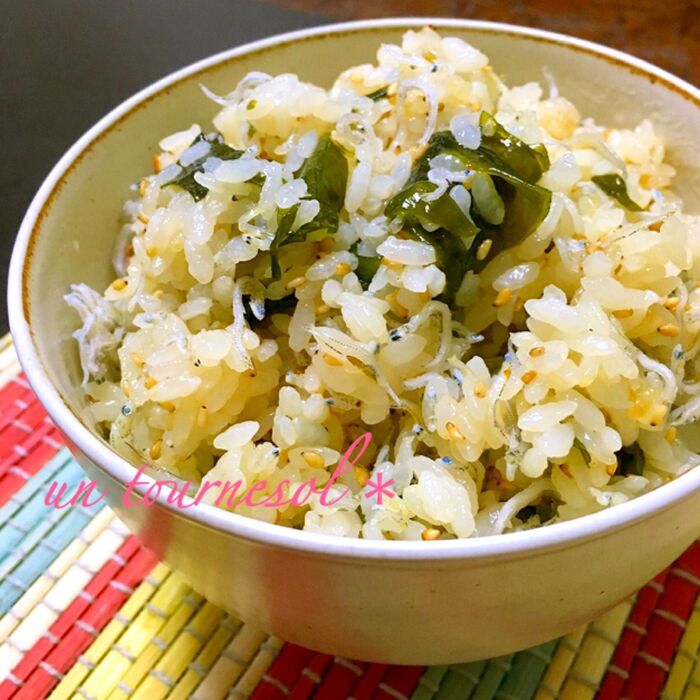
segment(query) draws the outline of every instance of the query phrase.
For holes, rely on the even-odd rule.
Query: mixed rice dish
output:
[[[290,75],[249,74],[225,97],[203,91],[222,107],[210,127],[196,124],[161,140],[152,173],[135,184],[115,253],[116,278],[103,293],[77,283],[65,297],[83,321],[76,333],[89,408],[116,450],[135,465],[147,463],[184,481],[241,481],[244,490],[264,479],[268,493],[313,480],[323,488],[350,443],[369,431],[373,440],[357,464],[329,489],[340,500],[325,506],[316,493],[305,506],[235,507],[236,513],[314,532],[350,537],[429,540],[499,534],[566,520],[614,506],[662,485],[700,462],[695,422],[700,415],[700,217],[687,216],[671,187],[674,170],[665,160],[664,144],[649,120],[626,130],[597,125],[557,91],[556,77],[544,70],[543,82],[507,87],[477,48],[427,29],[406,32],[401,45],[381,45],[375,64],[349,68],[327,90]],[[393,498],[365,499],[368,481],[380,475],[392,484]]]

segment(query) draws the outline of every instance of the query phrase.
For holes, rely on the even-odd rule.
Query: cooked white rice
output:
[[[648,120],[629,130],[606,128],[582,117],[551,80],[548,93],[537,82],[509,88],[495,75],[485,55],[462,41],[427,30],[406,32],[401,46],[381,45],[375,65],[356,66],[342,73],[329,91],[291,75],[250,74],[226,97],[208,94],[223,107],[213,122],[222,142],[197,124],[161,140],[154,173],[135,186],[114,260],[119,277],[101,294],[80,283],[65,297],[83,319],[77,337],[91,409],[117,450],[137,465],[147,462],[187,480],[266,481],[269,494],[283,481],[326,483],[347,445],[369,430],[374,440],[357,467],[340,480],[333,493],[351,492],[331,508],[314,496],[306,506],[236,508],[253,518],[339,536],[406,539],[482,536],[537,526],[605,509],[657,487],[700,462],[692,447],[692,424],[700,415],[700,219],[683,214],[679,199],[669,189],[674,169],[664,161],[664,145]],[[549,161],[534,191],[547,204],[531,232],[521,226],[507,248],[499,244],[513,189],[493,174],[439,154],[426,163],[421,208],[449,198],[460,219],[495,227],[468,266],[447,246],[443,252],[430,216],[412,222],[385,214],[388,201],[404,189],[435,135],[443,132],[467,155],[488,147],[495,128],[484,112],[527,145],[544,144]],[[395,498],[364,499],[367,477],[380,473],[394,481]],[[341,169],[348,169],[336,211],[311,195],[336,182]],[[618,174],[632,202],[605,193],[592,177]],[[323,144],[332,150],[315,173],[310,166]],[[284,227],[293,241],[274,249]],[[545,150],[515,144],[541,159]]]

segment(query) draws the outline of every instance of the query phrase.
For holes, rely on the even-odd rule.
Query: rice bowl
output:
[[[10,317],[15,345],[30,382],[91,478],[96,479],[120,516],[140,538],[210,601],[280,637],[308,647],[353,658],[396,663],[448,663],[503,654],[553,638],[602,613],[668,565],[698,534],[697,508],[700,504],[699,470],[691,470],[659,488],[611,508],[546,527],[534,527],[493,537],[442,538],[430,543],[338,537],[274,525],[206,504],[185,512],[169,506],[163,493],[151,508],[122,508],[120,495],[137,470],[105,442],[81,387],[82,371],[72,334],[79,320],[60,297],[77,280],[103,291],[115,276],[110,258],[117,226],[95,226],[96,221],[115,222],[136,176],[149,170],[149,148],[165,135],[199,123],[206,132],[213,115],[198,86],[203,83],[222,96],[252,69],[274,75],[291,71],[308,81],[327,86],[346,66],[372,62],[380,42],[399,44],[405,30],[419,30],[428,20],[395,19],[324,27],[273,38],[238,48],[177,72],[124,103],[81,138],[52,171],[29,210],[19,234],[10,274]],[[637,59],[587,42],[535,30],[485,23],[436,19],[429,22],[442,35],[460,37],[490,57],[497,72],[515,85],[542,80],[541,66],[555,67],[556,86],[585,114],[616,129],[625,129],[649,118],[660,131],[676,174],[675,185],[688,211],[700,211],[697,140],[700,120],[698,89]]]
[[[103,293],[76,283],[66,299],[82,316],[77,338],[94,421],[105,426],[112,445],[135,465],[145,462],[197,485],[206,480],[239,484],[242,493],[264,480],[265,509],[209,491],[199,498],[260,519],[316,532],[367,538],[418,539],[482,536],[535,527],[603,510],[657,487],[700,462],[683,433],[700,415],[697,353],[700,347],[700,219],[684,214],[661,139],[648,119],[624,129],[597,124],[558,91],[555,74],[543,65],[543,82],[507,87],[482,52],[467,43],[426,28],[405,33],[401,45],[381,44],[375,63],[347,68],[328,91],[290,74],[249,73],[224,97],[202,89],[220,108],[211,131],[197,123],[160,140],[153,173],[136,183],[114,254],[117,277]],[[369,430],[374,439],[353,471],[332,485],[332,506],[317,494],[303,506],[284,497],[309,480],[323,487],[348,445]],[[366,498],[369,478],[380,474],[394,489],[382,506]]]

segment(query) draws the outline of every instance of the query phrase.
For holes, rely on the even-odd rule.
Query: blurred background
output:
[[[700,0],[497,0],[200,0],[194,3],[169,0],[32,0],[28,2],[2,2],[4,29],[0,50],[0,120],[5,135],[2,149],[0,234],[0,334],[7,330],[5,283],[12,244],[23,215],[37,187],[59,157],[88,127],[129,95],[175,69],[216,52],[272,34],[339,20],[405,15],[440,16],[486,19],[540,27],[598,41],[647,59],[696,84],[700,81]]]

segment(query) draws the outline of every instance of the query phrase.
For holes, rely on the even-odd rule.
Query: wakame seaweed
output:
[[[375,101],[377,101],[384,98],[388,97],[388,86],[386,86],[373,91],[365,96]]]
[[[363,289],[367,289],[379,267],[381,263],[381,259],[379,255],[371,256],[366,256],[360,255],[357,251],[357,243],[350,247],[350,252],[355,255],[358,261],[357,267],[354,271],[362,285]]]
[[[389,218],[400,218],[409,233],[434,246],[437,260],[447,279],[445,298],[450,303],[469,269],[478,271],[497,253],[521,241],[539,226],[549,210],[552,192],[535,184],[550,165],[545,148],[541,145],[530,146],[511,134],[490,115],[484,112],[480,117],[481,139],[479,146],[473,149],[460,145],[450,131],[438,131],[431,137],[426,152],[417,163],[405,188],[388,203],[386,213]],[[505,213],[498,225],[488,223],[473,200],[468,214],[462,210],[448,192],[431,202],[424,197],[438,187],[427,179],[431,160],[437,156],[447,157],[469,172],[481,173],[490,177],[498,195],[503,201]],[[478,255],[477,250],[490,240],[485,255]]]
[[[264,299],[264,314],[263,318],[259,318],[253,311],[250,304],[250,297],[247,295],[243,295],[243,304],[245,317],[250,327],[254,327],[273,314],[278,313],[285,313],[293,310],[297,303],[297,298],[293,293],[280,299],[275,300],[269,299]]]
[[[179,174],[164,184],[169,185],[176,185],[181,187],[191,194],[195,201],[203,199],[209,190],[197,182],[194,177],[196,173],[203,172],[204,162],[213,157],[222,160],[234,160],[239,158],[243,155],[243,151],[232,148],[225,143],[222,134],[215,132],[205,135],[199,133],[192,146],[202,141],[209,143],[210,147],[207,153],[186,166],[179,164],[182,169]]]
[[[279,279],[281,272],[279,264],[279,248],[285,244],[305,240],[306,236],[312,232],[324,229],[331,233],[337,230],[339,222],[339,213],[343,206],[348,178],[348,162],[340,148],[331,139],[329,134],[320,137],[315,149],[302,165],[295,175],[305,181],[307,186],[307,198],[317,200],[321,209],[315,218],[294,232],[291,230],[299,205],[280,211],[277,230],[270,249],[272,274],[274,279]]]
[[[593,176],[591,179],[604,193],[615,200],[624,207],[630,211],[640,212],[645,210],[640,206],[629,196],[625,181],[620,175],[613,173],[603,175]]]
[[[616,474],[624,476],[633,475],[642,475],[644,470],[644,454],[637,442],[632,445],[624,447],[617,453],[618,466]]]

